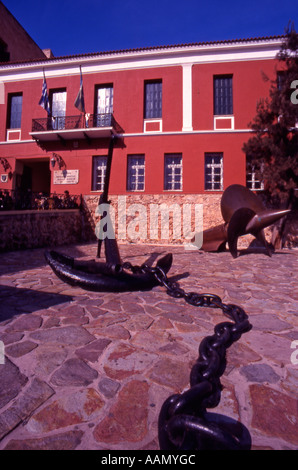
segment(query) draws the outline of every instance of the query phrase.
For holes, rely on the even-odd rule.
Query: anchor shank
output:
[[[106,173],[104,184],[104,189],[101,198],[101,202],[106,203],[108,202],[108,195],[110,179],[111,168],[112,160],[114,145],[115,138],[113,135],[110,140],[108,154],[107,162]]]
[[[108,195],[110,179],[112,161],[113,153],[115,138],[113,135],[110,140],[108,153],[106,173],[104,184],[104,188],[103,192],[100,197],[99,204],[103,203],[107,204],[109,203],[108,199]],[[110,239],[109,240],[107,236],[104,240],[105,242],[105,251],[107,262],[113,264],[120,264],[121,260],[117,243],[116,239]],[[100,257],[102,243],[102,239],[98,239],[97,256],[99,259]]]

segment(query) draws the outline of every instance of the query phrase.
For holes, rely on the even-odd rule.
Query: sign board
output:
[[[53,182],[55,184],[77,184],[79,180],[79,170],[64,170],[60,171],[54,171],[54,175]]]

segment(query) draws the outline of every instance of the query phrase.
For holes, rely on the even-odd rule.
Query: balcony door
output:
[[[51,95],[52,97],[52,128],[56,130],[57,129],[65,129],[65,125],[66,105],[66,90],[56,90],[58,91],[53,91]]]
[[[97,88],[96,101],[96,113],[95,122],[97,127],[106,127],[111,125],[111,118],[113,111],[113,85],[104,85],[106,86],[101,86]]]

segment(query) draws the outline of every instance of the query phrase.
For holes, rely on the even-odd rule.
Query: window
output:
[[[106,127],[111,125],[111,117],[113,113],[113,85],[105,85],[97,87],[96,92],[95,115],[94,123],[96,127]]]
[[[260,173],[262,169],[262,163],[260,168],[256,168],[258,167],[250,161],[252,160],[248,157],[247,156],[246,165],[246,187],[252,190],[262,190],[264,189],[264,185],[263,181],[261,181],[260,177]]]
[[[164,186],[164,190],[182,190],[182,154],[173,154],[165,156],[165,163]]]
[[[233,95],[232,76],[214,76],[214,115],[233,115]]]
[[[52,119],[52,128],[56,130],[57,129],[65,129],[66,102],[66,90],[57,90],[51,92],[51,99],[52,107],[51,105]]]
[[[162,80],[151,82],[145,82],[145,93],[144,114],[144,119],[161,118],[162,116]]]
[[[223,153],[205,153],[205,190],[223,190]]]
[[[10,129],[19,129],[21,128],[22,106],[22,101],[23,97],[22,94],[17,94],[13,95],[10,95],[9,100],[9,107],[8,128]]]
[[[283,91],[282,90],[286,82],[286,73],[283,71],[279,71],[278,73],[277,71],[276,84],[279,91]]]
[[[92,190],[95,191],[99,191],[103,192],[106,173],[107,161],[107,157],[105,156],[96,156],[94,157],[93,158],[93,173]]]
[[[136,155],[134,156],[128,156],[127,182],[127,191],[144,191],[145,187],[145,157],[141,155]]]
[[[7,49],[8,49],[8,47],[6,43],[0,38],[0,62],[9,62],[10,58],[10,54]]]

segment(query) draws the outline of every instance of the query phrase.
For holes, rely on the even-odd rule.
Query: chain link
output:
[[[190,373],[190,389],[181,394],[170,397],[163,405],[159,419],[159,439],[162,450],[201,449],[210,448],[210,440],[225,448],[239,448],[239,441],[233,432],[224,431],[216,424],[208,422],[206,416],[206,409],[216,407],[220,400],[222,388],[220,378],[226,369],[226,350],[246,332],[252,328],[245,310],[236,305],[223,303],[220,297],[214,294],[206,293],[187,292],[175,282],[171,282],[160,266],[152,267],[145,264],[141,266],[135,266],[127,262],[122,265],[122,269],[128,269],[135,273],[149,273],[154,275],[159,284],[165,287],[167,294],[174,298],[182,298],[189,304],[196,307],[218,308],[233,322],[223,322],[215,326],[213,335],[203,339],[199,347],[199,356]]]

